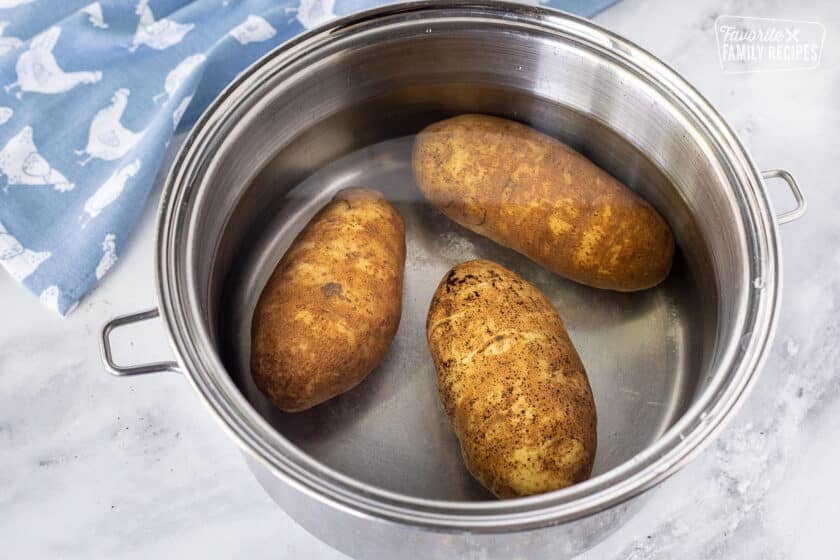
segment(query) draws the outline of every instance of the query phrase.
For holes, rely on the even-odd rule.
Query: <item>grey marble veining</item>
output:
[[[653,491],[643,510],[618,532],[585,555],[584,559],[747,558],[829,558],[840,544],[840,533],[831,527],[840,514],[840,486],[835,477],[840,460],[840,294],[840,189],[831,170],[840,157],[840,3],[830,0],[800,2],[711,0],[672,2],[665,0],[625,0],[596,18],[599,23],[633,40],[672,65],[710,99],[739,134],[760,167],[789,169],[806,191],[811,209],[804,219],[781,228],[784,260],[784,290],[780,324],[768,363],[745,406],[711,446],[684,469]],[[120,249],[120,263],[99,289],[67,320],[58,320],[4,274],[0,276],[0,547],[7,558],[287,557],[346,558],[309,536],[276,507],[252,478],[236,448],[178,375],[161,375],[130,379],[110,378],[99,364],[97,330],[112,315],[153,306],[152,252],[154,203],[150,203],[133,242]],[[785,73],[723,74],[718,63],[713,22],[719,14],[790,18],[823,22],[827,37],[819,69]],[[152,356],[162,348],[151,327],[148,335],[126,339],[127,358]],[[779,209],[790,203],[782,183],[771,185]]]

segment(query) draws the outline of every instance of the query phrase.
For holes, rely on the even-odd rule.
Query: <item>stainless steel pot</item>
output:
[[[641,502],[632,499],[673,473],[709,442],[744,398],[765,357],[777,320],[781,283],[777,225],[802,215],[805,203],[792,177],[783,171],[759,172],[727,124],[691,86],[658,60],[631,43],[584,20],[548,9],[496,2],[448,3],[438,1],[390,6],[341,19],[292,40],[259,61],[228,87],[196,125],[170,172],[159,210],[156,274],[160,309],[115,319],[103,330],[103,356],[109,371],[120,376],[166,370],[182,372],[244,452],[255,475],[277,502],[311,533],[340,550],[363,558],[388,558],[408,549],[417,557],[559,558],[584,551],[620,525]],[[560,309],[590,375],[599,412],[599,447],[593,479],[570,488],[524,499],[494,501],[468,476],[438,400],[423,327],[430,296],[442,274],[456,261],[489,256],[517,270],[537,284]],[[671,277],[658,288],[635,294],[619,294],[582,287],[550,275],[529,261],[455,226],[417,195],[407,161],[412,134],[436,119],[464,112],[492,113],[524,121],[570,143],[651,201],[671,223],[681,250]],[[297,232],[334,191],[351,183],[380,187],[406,218],[408,243],[403,322],[385,362],[359,388],[310,411],[290,416],[273,409],[251,383],[248,367],[250,317],[263,283]],[[108,334],[116,327],[161,314],[177,361],[120,368],[112,359]],[[775,216],[761,177],[785,179],[797,199],[797,209]]]

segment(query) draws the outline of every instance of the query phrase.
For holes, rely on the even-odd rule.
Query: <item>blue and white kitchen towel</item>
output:
[[[85,0],[0,0],[0,192],[0,265],[57,313],[64,315],[115,265],[147,199],[167,146],[176,129],[188,127],[217,94],[236,75],[263,54],[294,35],[336,16],[385,3],[378,0]],[[552,0],[551,5],[589,17],[615,0]]]

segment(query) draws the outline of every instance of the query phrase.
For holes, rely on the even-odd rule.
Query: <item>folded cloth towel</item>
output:
[[[189,126],[216,95],[235,75],[269,50],[293,36],[333,17],[384,3],[377,0],[103,0],[0,0],[0,237],[0,264],[58,314],[65,315],[115,265],[147,199],[172,134]],[[554,0],[547,4],[585,16],[593,15],[616,0]]]

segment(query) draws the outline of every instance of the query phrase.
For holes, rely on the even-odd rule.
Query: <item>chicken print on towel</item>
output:
[[[15,68],[17,76],[17,81],[4,87],[8,94],[17,87],[16,97],[21,98],[23,92],[29,92],[47,94],[54,94],[66,92],[81,84],[92,84],[102,79],[102,71],[92,71],[65,72],[58,64],[52,52],[61,33],[61,28],[54,26],[33,38],[29,44],[28,49],[19,56]]]
[[[275,28],[266,20],[259,16],[253,15],[249,15],[245,21],[231,30],[229,34],[240,43],[244,45],[249,43],[265,41],[275,36],[277,32]]]
[[[130,90],[121,88],[116,91],[112,97],[110,105],[102,109],[94,116],[90,126],[87,147],[83,150],[75,150],[76,155],[86,155],[89,156],[77,163],[85,165],[94,158],[110,161],[118,159],[127,154],[137,143],[143,135],[144,131],[134,132],[123,126],[120,122],[127,105]]]
[[[202,54],[198,54],[187,57],[183,60],[172,70],[167,74],[164,85],[164,91],[154,96],[153,100],[156,104],[162,99],[166,100],[177,92],[178,90],[194,71],[200,67],[206,59],[206,56]]]
[[[148,5],[149,0],[140,0],[137,5],[136,12],[140,17],[130,50],[132,52],[136,51],[140,46],[145,45],[156,50],[164,50],[180,42],[188,32],[194,28],[193,23],[183,24],[164,18],[155,21],[153,13]]]
[[[124,189],[126,183],[129,178],[135,176],[140,169],[141,165],[139,159],[118,170],[107,179],[100,187],[85,203],[84,208],[87,218],[82,226],[84,228],[90,220],[97,217],[105,208],[118,199]]]
[[[77,308],[78,302],[72,303],[63,313],[61,310],[61,291],[56,285],[50,285],[40,293],[39,298],[42,305],[60,315],[67,315]]]
[[[0,171],[6,178],[5,192],[12,186],[27,186],[52,185],[55,190],[63,192],[72,190],[75,186],[61,173],[52,167],[46,159],[40,155],[33,139],[33,131],[31,127],[27,126],[11,139],[0,152]]]
[[[111,269],[118,259],[116,253],[115,234],[110,233],[105,236],[101,246],[103,254],[95,270],[96,279],[99,280]]]
[[[16,49],[22,45],[22,41],[15,37],[6,36],[4,35],[6,27],[9,25],[9,21],[0,21],[0,56],[4,55],[13,50]]]
[[[53,284],[45,289],[40,294],[39,299],[42,304],[49,309],[50,309],[59,314],[60,314],[59,305],[59,301],[60,291],[58,287]]]
[[[106,29],[109,27],[107,23],[105,23],[101,5],[97,2],[93,2],[82,9],[82,12],[87,14],[90,24],[100,29]]]
[[[311,29],[327,21],[336,17],[334,11],[334,0],[300,0],[299,7],[290,11],[296,12],[296,19],[307,29]]]
[[[15,237],[8,233],[4,226],[0,223],[0,263],[16,280],[21,281],[27,277],[37,269],[39,265],[51,256],[51,252],[35,252],[24,248]]]

